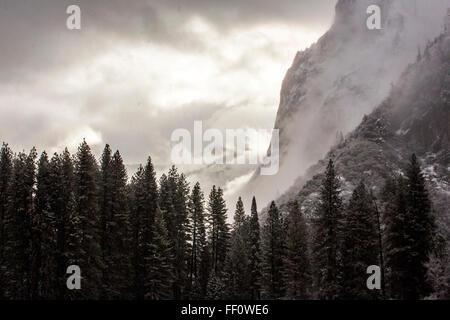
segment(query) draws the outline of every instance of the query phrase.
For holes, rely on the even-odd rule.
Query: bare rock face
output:
[[[434,0],[430,2],[402,0],[338,0],[336,7],[335,20],[330,30],[308,49],[297,54],[283,81],[280,97],[280,103],[274,127],[280,130],[280,166],[278,174],[273,176],[261,176],[257,171],[249,183],[239,193],[248,199],[253,195],[264,204],[286,191],[307,168],[323,157],[336,142],[336,133],[348,134],[360,123],[364,115],[373,111],[389,93],[393,84],[397,81],[405,68],[416,60],[419,50],[423,51],[427,44],[444,30],[443,19],[450,4],[449,0]],[[381,8],[382,30],[368,30],[366,23],[368,17],[367,8],[375,4]]]

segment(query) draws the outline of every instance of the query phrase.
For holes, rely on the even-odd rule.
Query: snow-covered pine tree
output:
[[[130,233],[131,235],[129,205],[127,199],[127,172],[120,154],[117,150],[113,156],[111,162],[110,186],[109,191],[113,200],[110,210],[110,215],[107,219],[106,230],[106,243],[104,255],[106,257],[105,262],[107,267],[108,279],[107,288],[110,289],[106,292],[109,299],[119,299],[128,298],[131,279],[131,258],[129,254],[131,248]]]
[[[245,215],[244,206],[241,197],[239,197],[236,206],[231,234],[230,245],[226,263],[226,282],[228,295],[228,298],[238,300],[248,299],[249,278],[247,272],[249,263],[248,256],[249,258],[248,233],[248,221]]]
[[[153,300],[164,300],[173,298],[173,281],[177,281],[174,277],[172,266],[173,260],[171,246],[163,217],[159,208],[157,208],[155,212],[154,221],[151,227],[152,231],[151,230],[152,237],[151,241],[148,245],[148,251],[145,256],[144,259],[146,266],[146,272],[143,279],[140,280],[144,282],[145,290],[145,298]]]
[[[433,243],[434,245],[432,252],[430,255],[429,261],[426,265],[427,269],[427,280],[432,289],[432,293],[425,299],[450,300],[450,250],[448,240],[448,236],[445,223],[445,217],[441,217],[443,219],[437,219],[437,231],[435,235]]]
[[[85,141],[79,146],[75,159],[74,185],[75,199],[74,217],[77,222],[74,232],[73,238],[76,243],[72,246],[73,250],[73,264],[78,265],[81,269],[83,289],[75,293],[75,298],[90,299],[94,299],[98,298],[101,292],[101,287],[102,271],[104,267],[100,243],[99,187],[98,189],[99,168],[96,161],[87,142]]]
[[[172,250],[173,259],[173,267],[175,278],[173,290],[175,299],[182,299],[185,294],[185,289],[189,282],[188,275],[188,267],[189,253],[190,249],[188,243],[188,233],[189,229],[188,212],[189,186],[183,174],[179,174],[174,165],[169,171],[167,175],[163,175],[160,180],[160,199],[159,203],[165,221]]]
[[[431,211],[431,204],[423,175],[420,166],[419,162],[415,154],[412,154],[407,170],[407,204],[408,220],[406,223],[411,247],[409,268],[412,273],[412,279],[410,279],[410,286],[407,294],[407,298],[417,299],[425,297],[431,293],[431,289],[426,280],[426,272],[427,274],[426,264],[429,260],[429,255],[433,246],[433,238],[436,230],[435,221]]]
[[[376,299],[379,295],[378,290],[369,290],[366,285],[367,276],[366,271],[370,265],[379,265],[378,237],[376,225],[376,213],[372,203],[371,198],[362,180],[354,191],[345,211],[344,236],[342,250],[342,298],[354,300],[369,299]]]
[[[131,227],[132,235],[131,239],[132,263],[132,271],[134,280],[131,291],[136,300],[140,300],[144,299],[146,295],[146,287],[142,279],[146,278],[150,266],[145,257],[149,256],[153,237],[152,230],[155,219],[156,211],[158,207],[158,190],[156,180],[156,176],[150,156],[144,169],[141,165],[132,179],[131,186]]]
[[[102,277],[102,299],[115,299],[127,297],[127,291],[130,287],[127,283],[130,273],[130,260],[128,255],[128,251],[130,243],[129,238],[129,211],[127,199],[127,173],[121,155],[117,150],[112,156],[112,151],[109,145],[106,145],[101,160],[100,198],[101,236],[102,258],[104,262],[105,266]]]
[[[408,267],[410,246],[407,234],[405,230],[405,223],[407,223],[407,207],[405,191],[405,183],[403,177],[395,177],[387,180],[383,189],[383,200],[385,203],[383,211],[383,222],[385,226],[384,238],[386,262],[386,287],[389,297],[393,299],[402,299],[405,297],[404,293],[408,285],[409,272]]]
[[[406,171],[406,178],[398,177],[395,182],[390,182],[384,187],[390,190],[384,192],[385,199],[388,203],[385,208],[384,217],[386,228],[386,253],[389,275],[390,297],[396,299],[411,299],[415,300],[426,297],[431,293],[431,288],[427,280],[427,266],[432,249],[436,229],[434,218],[431,211],[431,203],[429,199],[425,181],[417,157],[412,155]],[[394,195],[389,197],[389,192]]]
[[[336,173],[333,161],[330,159],[325,173],[320,192],[320,200],[317,206],[316,213],[317,217],[314,222],[314,259],[316,279],[316,286],[319,299],[324,299],[328,300],[338,298],[341,291],[339,275],[340,263],[339,251],[341,245],[343,216],[342,218],[342,201],[340,195],[340,183]]]
[[[32,283],[32,299],[55,299],[57,291],[57,272],[56,257],[57,251],[56,214],[52,199],[52,177],[49,160],[47,155],[44,151],[39,159],[38,166],[34,216],[32,220]]]
[[[206,243],[203,247],[201,254],[199,269],[199,281],[200,289],[198,293],[199,298],[204,298],[206,295],[207,291],[208,281],[210,277],[212,263],[210,262],[212,261],[211,256],[211,248],[210,244],[206,238]]]

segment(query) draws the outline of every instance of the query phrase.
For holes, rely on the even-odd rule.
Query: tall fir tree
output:
[[[7,282],[6,296],[10,299],[31,299],[32,269],[31,270],[32,235],[33,197],[34,192],[36,169],[35,161],[37,156],[36,150],[33,148],[28,155],[20,152],[13,162],[14,166],[8,198],[8,208],[5,223],[5,231],[6,237],[5,242],[5,278]]]
[[[160,182],[160,199],[159,203],[165,221],[172,250],[174,275],[176,279],[173,283],[173,291],[175,299],[182,299],[185,294],[185,289],[188,284],[188,265],[190,249],[188,245],[188,207],[189,187],[183,174],[179,174],[175,166],[169,170],[168,175],[162,175]]]
[[[74,217],[76,224],[72,236],[72,240],[71,264],[80,266],[82,282],[83,289],[73,294],[75,299],[96,299],[100,297],[102,288],[102,271],[105,267],[102,258],[100,232],[101,228],[99,206],[99,169],[96,161],[87,142],[85,140],[79,147],[75,158],[74,189],[75,198]]]
[[[130,291],[134,299],[139,300],[144,300],[144,286],[141,280],[145,271],[143,255],[143,235],[149,233],[148,228],[143,224],[143,220],[146,214],[145,203],[144,199],[146,194],[143,181],[145,176],[144,173],[144,169],[141,164],[137,171],[132,177],[129,192],[128,200],[130,204],[131,210],[130,222],[131,234],[130,240],[131,244],[131,255],[132,253],[131,262],[132,270],[131,272],[133,279]]]
[[[129,236],[129,211],[127,199],[127,173],[121,155],[117,150],[113,156],[110,146],[106,145],[103,153],[101,163],[100,196],[101,238],[102,256],[105,266],[103,270],[102,285],[102,292],[101,297],[104,299],[113,299],[126,298],[129,287],[127,283],[130,272],[130,260],[127,254],[130,245]]]
[[[407,188],[408,214],[410,226],[409,230],[412,249],[411,256],[412,256],[410,268],[412,269],[414,287],[408,295],[408,298],[418,299],[423,298],[431,293],[431,289],[427,281],[426,276],[427,270],[426,265],[429,261],[429,256],[433,246],[433,238],[436,231],[436,227],[434,218],[431,208],[431,202],[428,195],[425,179],[422,173],[419,161],[414,153],[407,168]]]
[[[74,167],[72,157],[67,148],[63,152],[60,156],[55,154],[52,159],[50,166],[52,198],[51,200],[53,211],[56,215],[56,230],[57,242],[56,265],[58,286],[57,287],[57,294],[58,298],[70,298],[66,285],[66,280],[67,276],[66,272],[71,256],[71,252],[76,251],[76,247],[77,243],[71,243],[72,238],[71,235],[76,235],[75,229],[78,219],[74,211],[75,206],[74,189]]]
[[[383,189],[383,200],[385,204],[383,210],[383,222],[386,227],[383,241],[386,245],[386,280],[388,295],[391,299],[403,299],[405,295],[404,293],[408,286],[409,272],[408,268],[410,247],[408,236],[404,228],[407,221],[407,209],[405,183],[403,176],[387,180]]]
[[[249,269],[250,283],[249,287],[250,293],[250,298],[253,300],[260,299],[261,270],[260,271],[261,263],[261,244],[260,225],[258,213],[257,209],[257,205],[255,197],[253,197],[252,202],[251,209],[251,213],[249,225],[249,245],[250,249],[249,256]]]
[[[101,159],[100,167],[99,192],[99,197],[100,233],[100,243],[102,254],[102,259],[105,264],[105,267],[102,271],[102,286],[100,296],[101,299],[107,299],[113,296],[111,287],[112,283],[109,279],[111,272],[109,269],[111,250],[111,244],[108,240],[109,225],[111,224],[113,200],[112,189],[112,151],[109,145],[106,143]]]
[[[36,188],[35,207],[32,223],[32,299],[56,299],[58,283],[57,282],[56,256],[57,252],[56,213],[52,201],[52,178],[49,159],[45,151],[41,156],[38,163],[37,182]]]
[[[436,219],[436,230],[434,235],[432,251],[430,253],[429,260],[426,264],[427,270],[427,280],[432,290],[431,294],[425,298],[427,299],[440,300],[450,300],[450,244],[447,224],[449,217],[444,214],[439,215],[438,212],[433,211],[433,214]]]
[[[280,217],[278,209],[274,201],[271,202],[266,222],[262,231],[262,296],[266,299],[281,299],[284,295],[284,289],[283,272],[284,274],[283,262],[285,254],[283,239],[284,239],[282,221]]]
[[[2,147],[0,150],[0,300],[6,297],[4,293],[7,283],[5,276],[6,269],[5,262],[6,257],[5,254],[6,238],[7,238],[5,226],[6,222],[8,206],[8,197],[9,187],[13,171],[13,155],[11,150],[7,144],[3,143]]]
[[[352,196],[346,209],[344,229],[344,237],[342,249],[342,298],[354,300],[371,299],[379,298],[379,294],[377,290],[369,290],[366,285],[367,276],[366,271],[368,266],[375,265],[379,265],[378,237],[376,223],[376,213],[372,203],[371,198],[363,182],[360,183],[353,192]]]
[[[174,200],[174,207],[176,214],[176,233],[173,235],[175,240],[174,267],[176,285],[174,287],[174,295],[176,299],[186,299],[186,288],[189,284],[188,273],[188,263],[192,249],[190,240],[189,211],[189,191],[190,193],[189,185],[184,174],[179,174],[176,181],[176,184]]]
[[[129,298],[128,294],[130,287],[131,261],[129,253],[131,243],[130,238],[130,215],[127,198],[127,172],[120,154],[117,150],[113,156],[111,162],[111,175],[110,177],[111,183],[109,191],[113,200],[110,210],[110,215],[107,219],[106,230],[106,239],[104,257],[108,274],[107,283],[105,283],[108,287],[107,297],[113,299],[118,299]]]
[[[146,271],[147,273],[143,279],[146,287],[145,294],[145,299],[160,300],[164,300],[173,298],[173,281],[177,281],[173,273],[173,259],[170,241],[169,242],[168,234],[163,217],[158,207],[155,213],[154,223],[152,225],[152,240],[149,244],[148,249],[148,253],[144,259],[148,267]]]
[[[432,293],[425,299],[442,300],[450,300],[450,244],[447,239],[448,235],[446,230],[445,221],[441,221],[437,220],[437,231],[433,242],[434,246],[429,258],[429,260],[426,265],[427,269],[427,280],[432,289]],[[445,219],[447,217],[441,217]]]
[[[249,221],[245,215],[244,206],[241,197],[239,197],[236,206],[230,241],[230,247],[227,258],[226,265],[226,281],[228,294],[228,298],[238,300],[249,299],[248,290],[250,284],[248,274],[247,275],[249,264],[249,236],[248,232],[249,228]]]
[[[286,254],[284,262],[285,266],[284,277],[285,277],[286,295],[289,299],[303,300],[311,297],[311,276],[307,228],[306,222],[296,200],[290,206],[288,221],[288,228],[286,236]]]
[[[220,277],[222,273],[224,266],[228,249],[230,236],[229,231],[229,227],[226,221],[227,215],[226,217],[227,211],[225,202],[223,198],[223,192],[221,188],[217,188],[213,186],[209,196],[208,209],[208,217],[210,228],[210,236],[209,234],[211,249],[212,269],[216,277]]]
[[[152,251],[153,232],[156,212],[158,209],[158,189],[156,181],[156,176],[150,156],[144,169],[141,165],[132,180],[132,214],[131,219],[132,241],[132,252],[133,286],[133,294],[136,299],[141,300],[145,298],[152,289],[147,286],[152,281],[147,277],[152,267],[149,263],[149,257]],[[146,282],[141,280],[146,278]]]
[[[197,182],[193,188],[190,196],[189,209],[191,241],[191,248],[189,266],[190,298],[199,298],[205,295],[205,290],[208,277],[208,266],[203,264],[208,263],[208,259],[204,260],[208,249],[206,239],[205,211],[204,204],[204,196],[199,183]]]
[[[341,291],[339,275],[340,269],[340,258],[339,253],[342,240],[342,226],[343,222],[342,213],[342,201],[340,195],[340,185],[333,162],[330,158],[320,191],[320,199],[316,211],[316,218],[314,222],[314,259],[316,279],[315,283],[319,299],[324,299],[328,300],[338,298]]]
[[[427,266],[433,245],[433,239],[435,232],[435,223],[431,208],[431,203],[429,199],[425,181],[417,157],[413,154],[406,171],[406,178],[398,177],[396,182],[387,182],[385,189],[385,201],[391,201],[386,204],[384,212],[384,221],[387,227],[386,234],[386,241],[387,245],[386,252],[390,289],[390,297],[394,299],[409,299],[416,300],[428,296],[431,292],[431,288],[427,280]]]

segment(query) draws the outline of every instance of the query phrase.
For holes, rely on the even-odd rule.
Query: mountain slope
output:
[[[324,158],[308,169],[304,175],[298,178],[291,188],[276,201],[284,212],[288,202],[295,199],[300,203],[304,212],[310,216],[314,214],[314,206],[328,159],[333,158],[342,183],[342,195],[347,199],[355,186],[362,180],[373,189],[375,195],[382,188],[385,179],[393,173],[402,174],[411,154],[415,152],[421,160],[423,170],[427,180],[436,213],[441,221],[448,226],[446,231],[450,231],[450,213],[448,204],[450,203],[450,91],[450,28],[448,33],[443,34],[427,46],[424,54],[419,57],[417,62],[408,66],[395,86],[392,86],[389,96],[369,115],[364,117],[359,126],[337,145],[332,148]]]
[[[442,19],[450,2],[446,0],[419,1],[387,0],[338,0],[336,7],[335,22],[329,31],[315,44],[309,49],[298,53],[283,82],[275,128],[280,129],[280,170],[276,176],[260,176],[257,171],[253,178],[240,193],[249,199],[254,193],[258,200],[264,204],[288,189],[299,175],[304,174],[306,169],[324,156],[329,149],[336,141],[336,135],[340,133],[347,134],[359,124],[363,115],[371,112],[389,93],[392,83],[396,82],[408,64],[414,61],[419,47],[424,48],[428,40],[436,37],[443,30]],[[381,7],[382,30],[368,30],[366,26],[367,7],[375,3]]]

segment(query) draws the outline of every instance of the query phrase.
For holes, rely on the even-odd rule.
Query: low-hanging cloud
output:
[[[269,130],[273,127],[282,79],[297,50],[305,48],[318,39],[330,24],[335,1],[323,0],[238,1],[200,0],[138,0],[134,1],[102,0],[79,1],[71,0],[1,0],[0,5],[0,137],[18,151],[36,146],[39,151],[57,152],[67,145],[74,152],[81,139],[86,138],[98,156],[106,142],[122,151],[126,163],[133,164],[145,161],[147,155],[151,154],[158,167],[169,166],[171,132],[178,127],[191,130],[194,120],[201,120],[208,126],[218,128],[260,128]],[[66,7],[74,4],[81,7],[81,30],[67,30],[66,25]],[[235,175],[226,173],[226,179],[234,179]],[[208,183],[221,183],[208,178]],[[240,175],[249,171],[241,170]]]

